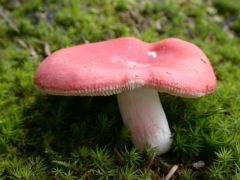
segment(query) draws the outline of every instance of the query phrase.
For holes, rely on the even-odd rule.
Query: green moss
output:
[[[85,1],[81,0],[45,1],[10,1],[0,0],[2,11],[16,25],[17,29],[4,18],[0,18],[0,149],[0,178],[5,179],[133,179],[154,179],[165,177],[173,164],[181,164],[181,167],[174,176],[175,179],[239,179],[240,169],[240,100],[239,91],[240,87],[239,24],[240,20],[239,1],[215,0],[204,1],[184,0],[143,1],[129,0]],[[213,65],[218,81],[218,85],[215,93],[198,99],[185,99],[164,94],[160,95],[173,135],[173,146],[168,153],[160,157],[156,157],[149,169],[148,164],[152,154],[151,148],[144,152],[139,152],[133,147],[128,130],[123,125],[115,97],[59,97],[47,95],[39,92],[33,85],[33,76],[38,65],[47,54],[45,48],[47,42],[52,51],[65,47],[87,42],[93,42],[123,36],[134,36],[146,41],[154,41],[171,36],[182,38],[197,44],[205,51]],[[201,168],[195,168],[192,164],[200,160],[205,161],[205,166]]]

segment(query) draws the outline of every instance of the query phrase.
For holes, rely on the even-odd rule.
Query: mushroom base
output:
[[[162,154],[166,152],[170,149],[172,141],[171,137],[171,133],[169,128],[167,119],[161,104],[157,91],[146,87],[142,87],[134,90],[121,93],[117,95],[120,112],[122,116],[124,123],[130,130],[132,138],[134,144],[137,149],[142,150],[149,146],[156,149],[156,154]]]

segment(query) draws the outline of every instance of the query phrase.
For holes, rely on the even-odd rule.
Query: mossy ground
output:
[[[165,177],[173,164],[178,164],[179,168],[172,178],[177,179],[240,179],[240,53],[240,0],[148,0],[144,1],[126,0],[92,0],[88,1],[80,0],[43,1],[39,0],[30,1],[6,0],[0,0],[0,128],[0,179],[145,179],[149,178],[156,179]],[[185,99],[165,94],[161,94],[162,103],[169,121],[173,136],[173,147],[166,155],[156,157],[151,167],[146,167],[152,151],[139,152],[133,147],[127,130],[123,126],[115,97],[64,97],[47,95],[39,92],[33,85],[33,78],[35,70],[42,59],[55,50],[72,45],[109,39],[122,36],[134,36],[146,41],[153,41],[172,36],[188,40],[200,46],[212,62],[218,81],[216,92],[199,99]],[[199,169],[192,165],[200,160],[206,164]]]

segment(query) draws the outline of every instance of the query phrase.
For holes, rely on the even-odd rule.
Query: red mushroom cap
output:
[[[51,94],[68,95],[107,95],[116,94],[126,90],[130,90],[139,87],[145,86],[152,87],[160,91],[185,97],[197,97],[213,91],[216,85],[216,78],[211,65],[205,54],[195,45],[179,39],[174,38],[170,38],[154,43],[147,43],[132,37],[126,37],[100,42],[80,45],[62,49],[55,52],[45,59],[39,67],[36,73],[34,83],[42,90]]]

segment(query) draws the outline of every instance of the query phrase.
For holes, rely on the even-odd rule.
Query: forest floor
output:
[[[178,167],[172,178],[177,179],[240,179],[240,40],[240,0],[152,0],[139,2],[135,0],[92,0],[88,1],[80,0],[40,1],[0,0],[0,170],[0,179],[140,179],[164,179],[173,166]],[[217,78],[217,87],[215,92],[198,99],[186,99],[169,95],[164,93],[160,94],[163,106],[173,134],[173,144],[171,150],[167,153],[157,157],[149,164],[152,151],[148,149],[141,153],[133,147],[129,132],[123,125],[115,96],[101,97],[65,97],[48,95],[39,91],[33,84],[33,78],[37,67],[44,58],[52,52],[61,48],[88,42],[94,42],[123,36],[133,36],[148,42],[156,41],[169,37],[177,37],[198,45],[208,56],[214,68]]]

